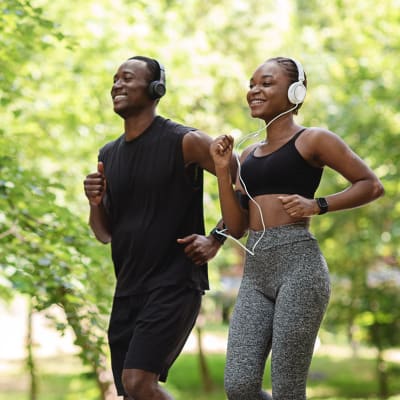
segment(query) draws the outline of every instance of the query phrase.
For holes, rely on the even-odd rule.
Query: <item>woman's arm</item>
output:
[[[232,160],[236,157],[233,153],[233,145],[234,141],[232,137],[228,135],[224,135],[215,139],[210,148],[210,153],[214,161],[218,185],[220,203],[223,221],[230,235],[236,238],[239,238],[243,236],[248,228],[248,212],[241,207],[234,189],[231,168]]]
[[[326,196],[329,211],[334,211],[348,209],[358,207],[368,203],[376,199],[384,194],[384,189],[382,184],[375,174],[357,154],[340,138],[336,135],[326,130],[317,130],[313,138],[313,146],[315,150],[314,155],[321,166],[328,166],[343,176],[350,184],[346,189],[340,192]]]
[[[326,166],[333,169],[344,177],[348,181],[350,185],[342,191],[324,196],[327,202],[329,212],[349,209],[362,206],[376,199],[384,194],[384,189],[382,184],[375,174],[357,154],[340,138],[335,134],[327,130],[318,128],[311,128],[300,137],[296,144],[300,153],[308,162],[317,167],[322,167]],[[313,215],[318,214],[320,210],[315,199],[307,199],[298,195],[289,195],[287,196],[280,196],[283,206],[288,214],[294,217],[307,217]]]

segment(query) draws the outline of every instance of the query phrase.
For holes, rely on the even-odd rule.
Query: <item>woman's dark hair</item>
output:
[[[267,60],[267,62],[275,62],[279,64],[289,77],[289,82],[290,80],[289,86],[293,83],[297,82],[299,77],[299,75],[296,63],[290,58],[284,57],[275,57]],[[307,78],[305,72],[304,73],[304,78],[305,78],[303,82],[304,85],[307,89]],[[294,111],[294,114],[298,114],[297,113],[300,108],[302,104],[301,102]]]

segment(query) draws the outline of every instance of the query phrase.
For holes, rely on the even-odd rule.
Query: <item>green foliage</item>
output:
[[[33,296],[37,308],[42,309],[54,303],[64,308],[89,363],[100,361],[114,280],[108,249],[95,241],[87,226],[87,203],[82,192],[82,177],[95,169],[98,149],[122,131],[122,121],[113,114],[109,93],[113,74],[121,61],[137,53],[157,57],[166,66],[168,95],[160,102],[159,113],[215,135],[231,131],[238,139],[260,128],[259,122],[249,117],[245,96],[250,73],[266,58],[280,54],[297,57],[304,65],[308,80],[308,95],[298,118],[298,123],[328,127],[339,135],[376,171],[386,189],[385,197],[367,207],[313,218],[312,229],[319,240],[333,275],[334,291],[325,326],[334,331],[353,331],[355,322],[359,323],[360,337],[378,346],[370,328],[379,325],[384,345],[394,344],[391,333],[398,315],[390,303],[397,304],[396,288],[367,286],[368,275],[380,262],[398,269],[400,252],[399,135],[398,57],[400,46],[400,4],[398,0],[356,2],[348,0],[289,0],[285,2],[170,0],[151,1],[105,0],[80,2],[3,0],[0,6],[0,64],[1,121],[0,141],[0,298],[10,298],[15,290]],[[243,252],[229,240],[209,267],[213,289],[219,289],[219,272],[242,262]],[[207,229],[211,229],[220,218],[215,179],[206,177],[205,210]],[[326,195],[345,188],[347,183],[335,173],[326,170],[318,195]],[[264,137],[263,131],[257,138],[251,138],[236,150]],[[91,348],[85,336],[95,345]]]
[[[358,315],[357,319],[358,325],[366,328],[366,338],[369,343],[376,347],[381,351],[390,348],[400,346],[400,338],[399,334],[400,328],[400,292],[397,286],[390,282],[386,282],[382,284],[370,286],[367,295],[364,300],[363,305],[364,311]]]
[[[31,296],[37,309],[45,309],[55,303],[63,307],[77,337],[77,344],[85,348],[83,358],[92,364],[98,357],[104,341],[103,334],[105,327],[104,315],[110,301],[97,299],[97,294],[110,295],[114,277],[109,277],[109,286],[101,286],[92,278],[101,276],[104,284],[104,277],[111,274],[100,270],[96,263],[104,261],[99,255],[86,223],[76,218],[67,208],[55,204],[57,190],[64,189],[58,184],[54,184],[33,171],[28,171],[12,163],[5,163],[4,156],[1,170],[2,178],[0,185],[0,209],[8,211],[0,213],[0,226],[2,249],[0,256],[1,273],[6,287]],[[99,344],[89,351],[86,342]],[[85,282],[91,282],[91,291],[86,287]]]
[[[104,343],[105,315],[108,308],[113,279],[111,273],[101,273],[96,264],[104,262],[104,253],[95,248],[86,223],[60,202],[66,189],[60,182],[47,176],[48,169],[38,167],[41,146],[37,136],[30,130],[32,125],[26,117],[31,109],[27,106],[32,87],[28,82],[37,80],[31,62],[41,53],[54,49],[53,45],[64,37],[50,20],[44,17],[42,9],[22,1],[7,1],[2,3],[3,10],[0,36],[3,42],[8,43],[8,53],[0,53],[3,69],[0,78],[0,87],[4,93],[3,102],[12,112],[3,119],[7,128],[0,131],[0,238],[1,245],[0,262],[1,296],[9,299],[13,291],[30,295],[36,308],[42,310],[56,303],[65,309],[67,320],[74,330],[77,344],[82,348],[82,359],[96,369],[101,365],[104,354]],[[108,274],[110,286],[99,285],[95,278],[101,276],[103,284]],[[94,280],[89,291],[84,283]],[[55,326],[62,331],[65,326],[56,322]],[[27,122],[23,127],[18,124],[23,121]]]
[[[23,93],[19,77],[24,72],[23,65],[35,53],[40,49],[44,49],[52,45],[55,41],[63,39],[64,35],[58,30],[55,23],[48,19],[43,14],[43,9],[39,7],[35,7],[29,2],[25,0],[3,0],[0,6],[1,17],[0,30],[0,41],[2,44],[0,51],[0,58],[2,67],[0,73],[0,90],[4,93],[0,101],[3,106],[7,105]],[[15,74],[17,70],[20,74]]]

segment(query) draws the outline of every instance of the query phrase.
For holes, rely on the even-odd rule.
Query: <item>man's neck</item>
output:
[[[132,140],[140,136],[151,124],[156,116],[155,112],[152,113],[142,114],[138,116],[133,116],[129,117],[124,120],[125,136],[126,141]]]

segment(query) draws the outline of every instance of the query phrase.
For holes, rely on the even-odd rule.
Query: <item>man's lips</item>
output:
[[[122,94],[118,94],[120,95],[117,95],[113,97],[113,101],[114,103],[125,99],[127,98],[127,95]]]

